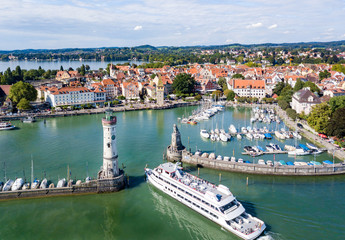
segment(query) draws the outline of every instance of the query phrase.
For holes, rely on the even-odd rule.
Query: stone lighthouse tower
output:
[[[98,179],[108,179],[117,177],[120,173],[119,174],[118,160],[118,156],[116,142],[116,124],[117,120],[115,116],[113,116],[110,107],[106,111],[106,117],[102,118],[103,134],[103,165],[98,175]]]

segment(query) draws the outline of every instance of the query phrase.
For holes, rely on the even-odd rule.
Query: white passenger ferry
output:
[[[179,165],[168,162],[160,165],[154,169],[145,168],[145,172],[148,181],[156,187],[177,200],[218,224],[229,231],[244,239],[255,239],[263,232],[266,227],[264,222],[257,218],[253,217],[247,213],[241,203],[236,200],[236,199],[226,186],[219,184],[221,185],[216,186],[204,180],[183,171]]]

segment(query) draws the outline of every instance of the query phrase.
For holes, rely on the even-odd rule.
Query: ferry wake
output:
[[[243,239],[249,240],[257,238],[263,232],[266,227],[263,221],[248,214],[242,205],[235,197],[226,186],[220,184],[216,186],[205,180],[199,178],[186,172],[180,167],[178,163],[174,164],[169,162],[168,163],[164,163],[153,169],[145,168],[145,173],[147,177],[147,181],[160,190],[187,206],[209,219],[220,225],[225,229],[235,234]]]

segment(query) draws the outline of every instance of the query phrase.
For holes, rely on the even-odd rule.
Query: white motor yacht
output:
[[[201,137],[206,138],[210,138],[210,135],[207,130],[203,129],[200,131],[200,133]]]

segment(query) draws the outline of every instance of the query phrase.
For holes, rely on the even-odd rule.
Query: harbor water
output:
[[[181,133],[183,144],[188,148],[217,153],[216,155],[241,157],[245,160],[253,161],[252,157],[241,155],[244,145],[257,145],[264,146],[271,142],[278,143],[282,148],[285,144],[294,145],[294,140],[279,141],[275,139],[269,140],[232,139],[229,143],[214,142],[202,140],[199,133],[201,129],[223,128],[227,130],[230,124],[240,127],[250,125],[251,110],[247,108],[228,108],[211,119],[193,126],[179,123],[176,118],[189,115],[197,107],[187,107],[167,110],[152,110],[117,113],[117,142],[120,166],[124,164],[126,173],[130,176],[130,187],[117,193],[15,200],[0,201],[0,239],[232,239],[239,239],[207,219],[146,183],[144,177],[144,168],[146,164],[152,168],[163,162],[163,152],[170,143],[173,123],[176,123]],[[221,183],[229,187],[232,192],[244,206],[249,213],[265,221],[267,229],[262,239],[343,239],[345,219],[344,187],[345,183],[345,176],[299,177],[263,176],[234,173],[202,168],[199,176],[218,185],[221,176]],[[46,123],[42,120],[29,124],[13,122],[19,129],[0,132],[0,176],[9,178],[24,177],[29,181],[31,177],[31,158],[34,163],[34,176],[41,179],[45,176],[56,184],[58,180],[70,174],[72,179],[85,179],[88,173],[94,179],[102,163],[102,114],[45,119]],[[331,155],[324,153],[315,157],[310,155],[296,158],[297,161],[316,161],[333,160]],[[276,160],[294,161],[295,157],[290,157],[286,154],[275,155]],[[265,126],[270,129],[283,128],[284,125],[257,123],[258,127]],[[191,166],[184,166],[190,173],[197,175],[198,169]],[[273,160],[274,155],[265,155],[256,158]],[[306,143],[303,139],[297,143]],[[245,184],[248,176],[248,186]]]

